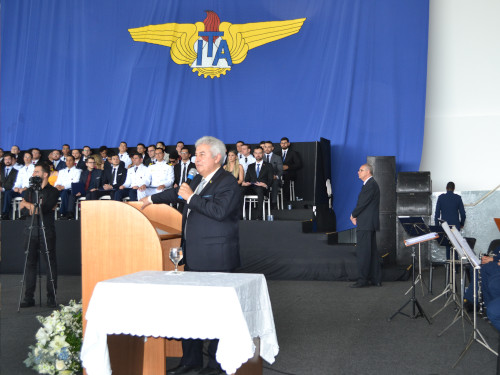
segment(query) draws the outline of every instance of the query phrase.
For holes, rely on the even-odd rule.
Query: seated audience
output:
[[[53,150],[51,154],[53,170],[57,171],[61,170],[67,167],[65,162],[61,160],[61,154],[59,150],[55,149],[56,150]]]
[[[62,151],[61,159],[64,163],[66,161],[66,157],[69,155],[71,155],[71,150],[69,144],[65,144],[62,146],[61,153]]]
[[[32,159],[32,163],[33,165],[37,165],[41,160],[41,150],[38,148],[33,148],[31,149]]]
[[[119,187],[115,194],[115,200],[119,201],[126,197],[130,197],[130,201],[136,201],[144,197],[144,193],[147,187],[148,179],[148,167],[144,166],[141,154],[135,152],[132,156],[132,162],[131,166],[128,170],[126,179],[123,185]]]
[[[12,207],[11,203],[13,196],[14,190],[13,192],[14,185],[16,181],[18,170],[14,168],[13,164],[14,162],[14,158],[10,152],[6,152],[3,156],[2,165],[0,169],[0,186],[2,201],[1,200],[2,207],[2,211],[1,216],[2,220],[7,220],[10,218],[11,208]]]
[[[18,194],[13,194],[12,198],[20,196],[24,197],[24,193],[29,187],[29,179],[33,176],[34,166],[32,163],[32,156],[30,152],[26,151],[23,156],[24,164],[19,170],[14,187],[13,192]]]
[[[238,159],[241,159],[242,155],[243,157],[241,148],[242,147],[244,143],[243,141],[240,141],[236,142],[236,147]]]
[[[91,156],[92,152],[91,148],[88,146],[84,146],[82,152],[82,159],[86,164],[87,158]]]
[[[259,146],[254,149],[254,155],[256,162],[249,165],[245,176],[245,180],[242,184],[242,193],[241,204],[243,204],[243,195],[257,195],[258,199],[257,204],[257,220],[263,220],[263,207],[264,195],[267,194],[269,186],[270,186],[273,180],[273,170],[271,164],[263,161],[263,150]]]
[[[136,147],[136,152],[140,154],[143,161],[144,163],[144,160],[147,156],[147,151],[146,146],[142,143],[138,143]]]
[[[174,174],[173,167],[167,164],[166,160],[164,160],[165,154],[163,149],[159,147],[155,150],[155,154],[156,162],[148,167],[148,180],[147,187],[144,193],[144,197],[161,192],[172,187],[174,182]]]
[[[74,157],[75,163],[75,167],[81,170],[83,170],[87,169],[85,161],[82,158],[82,156],[79,150],[77,149],[73,149],[71,152],[72,156]]]
[[[58,177],[55,183],[55,187],[60,193],[61,202],[60,211],[60,218],[64,220],[65,219],[73,219],[71,211],[68,211],[68,204],[69,198],[71,194],[71,184],[79,182],[81,173],[81,169],[77,169],[75,165],[75,161],[72,155],[68,154],[66,157],[66,163],[67,167],[58,173]]]
[[[250,145],[244,143],[241,147],[242,156],[239,160],[240,163],[243,167],[245,175],[246,175],[247,169],[249,164],[255,163],[255,158],[251,154],[251,149]]]
[[[237,151],[231,149],[228,153],[226,166],[225,164],[223,168],[227,171],[233,174],[233,175],[237,180],[239,185],[243,184],[244,178],[244,172],[243,167],[239,162],[239,160],[237,155]]]
[[[103,171],[96,168],[96,163],[95,159],[91,156],[89,156],[86,163],[87,169],[83,170],[80,176],[79,183],[83,184],[85,193],[85,200],[97,200],[99,196],[99,191],[102,187],[102,175]],[[76,200],[82,196],[82,192],[74,192],[69,196],[68,203],[68,218],[73,218],[75,213],[76,205]]]
[[[106,195],[110,195],[111,199],[115,200],[115,193],[125,182],[127,175],[127,170],[121,162],[120,157],[116,154],[111,154],[111,163],[109,168],[104,168],[102,183],[103,188],[105,192],[101,192],[100,196]]]
[[[173,167],[178,164],[179,160],[179,156],[177,152],[177,151],[173,150],[169,155],[169,162],[168,164]]]
[[[151,165],[155,164],[156,160],[155,158],[155,154],[156,146],[154,145],[149,145],[147,148],[147,155],[143,162],[144,165],[148,167]]]
[[[180,152],[181,160],[178,164],[174,166],[174,188],[176,188],[182,184],[182,183],[187,181],[187,177],[188,173],[192,168],[196,168],[195,164],[190,162],[191,155],[187,147],[183,147]]]
[[[128,150],[128,146],[126,142],[124,141],[122,141],[119,146],[119,153],[118,155],[120,159],[124,164],[124,167],[128,169],[132,163],[128,153],[127,150]]]

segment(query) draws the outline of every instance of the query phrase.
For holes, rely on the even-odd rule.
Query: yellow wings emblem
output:
[[[299,32],[306,18],[282,21],[275,21],[241,24],[232,24],[228,22],[221,22],[217,14],[212,11],[207,11],[207,18],[202,22],[191,24],[170,23],[129,29],[130,34],[134,41],[157,44],[169,47],[172,60],[178,64],[187,64],[200,76],[215,78],[225,74],[230,70],[232,65],[241,63],[246,57],[249,50],[274,41],[290,36]]]

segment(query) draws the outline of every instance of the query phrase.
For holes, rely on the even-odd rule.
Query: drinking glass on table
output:
[[[175,266],[175,271],[173,271],[173,273],[178,274],[182,273],[178,271],[178,264],[183,258],[183,251],[182,247],[174,247],[170,249],[169,257],[174,264]]]

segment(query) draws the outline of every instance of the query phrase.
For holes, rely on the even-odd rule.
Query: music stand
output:
[[[411,237],[416,237],[424,235],[430,233],[430,229],[424,221],[422,217],[413,217],[399,216],[398,218],[406,233]],[[418,274],[415,281],[414,285],[405,293],[405,295],[409,293],[414,286],[419,282],[421,282],[422,294],[424,297],[424,282],[422,276],[421,269],[422,271],[421,262],[421,250],[420,243],[418,243]]]
[[[456,236],[456,231],[453,233],[454,225],[452,230],[446,221],[441,224],[441,225],[453,247],[453,250],[450,255],[451,256],[450,263],[450,283],[440,295],[431,300],[431,302],[444,295],[449,291],[450,294],[443,307],[436,312],[433,316],[433,318],[446,308],[449,304],[454,304],[457,311],[451,323],[438,334],[438,338],[455,323],[460,320],[462,320],[462,327],[464,318],[467,318],[471,323],[470,317],[464,312],[463,305],[463,296],[458,296],[456,290],[456,279],[455,264],[459,259],[460,263],[461,280],[463,280],[463,261],[467,259],[464,253],[463,247],[459,242]],[[459,255],[457,260],[454,255]]]
[[[435,239],[438,244],[438,246],[451,246],[451,244],[449,240],[441,226],[437,225],[430,225],[429,228],[431,232],[433,232],[437,233],[439,237]],[[429,254],[430,269],[429,274],[429,293],[432,294],[433,284],[433,268],[432,255],[430,251]],[[448,272],[446,275],[446,281],[445,290],[449,282]]]
[[[405,241],[405,246],[411,246],[412,252],[412,287],[409,289],[412,290],[412,294],[409,300],[405,303],[389,318],[386,320],[391,321],[397,314],[401,314],[408,317],[412,319],[418,318],[420,316],[424,317],[431,325],[431,321],[425,313],[422,307],[416,298],[415,287],[416,278],[415,277],[415,248],[413,245],[422,243],[436,238],[438,237],[436,233],[428,233],[421,236],[416,237],[406,240]],[[406,314],[401,311],[410,303],[412,303],[412,315]],[[418,313],[416,313],[416,308],[418,309]]]
[[[474,288],[473,301],[474,310],[473,315],[473,331],[469,340],[465,348],[460,355],[453,367],[457,365],[463,357],[467,351],[474,342],[477,342],[487,349],[493,353],[498,356],[498,353],[491,348],[484,337],[481,333],[477,327],[477,313],[475,307],[477,303],[477,291],[476,287],[477,278],[477,274],[481,267],[481,262],[478,258],[465,239],[455,227],[450,230],[455,237],[462,248],[465,256],[469,261],[473,271],[473,284],[472,284]]]

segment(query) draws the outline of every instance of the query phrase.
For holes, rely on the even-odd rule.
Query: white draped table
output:
[[[244,363],[254,355],[255,348],[253,338],[260,337],[260,357],[272,364],[279,350],[270,300],[265,277],[259,274],[216,273],[204,272],[184,272],[178,274],[162,271],[144,271],[100,282],[95,287],[86,313],[87,325],[80,358],[89,375],[111,374],[107,342],[107,334],[127,334],[141,336],[180,338],[219,339],[219,343],[216,357],[223,370],[232,375]]]

